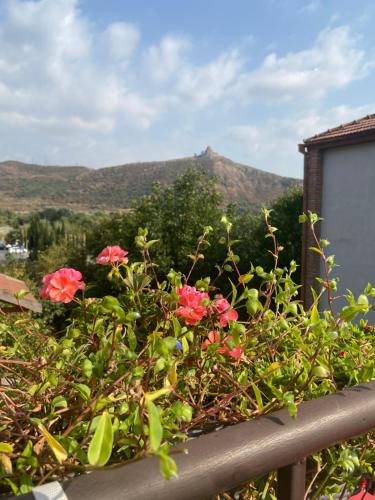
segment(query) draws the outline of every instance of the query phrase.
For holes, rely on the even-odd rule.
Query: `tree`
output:
[[[150,195],[144,196],[135,202],[132,210],[121,214],[117,213],[104,216],[94,224],[93,230],[87,241],[87,246],[92,256],[96,256],[104,246],[118,244],[128,251],[131,260],[140,260],[140,254],[134,242],[139,227],[148,229],[148,239],[159,240],[152,248],[153,260],[157,263],[159,275],[165,276],[171,268],[179,269],[187,274],[193,261],[188,257],[196,248],[199,236],[201,236],[206,226],[211,226],[213,230],[213,237],[217,240],[224,234],[220,222],[224,209],[222,205],[222,197],[216,188],[216,181],[206,173],[195,169],[189,169],[174,182],[170,187],[162,188],[159,184],[155,184]],[[218,255],[217,244],[202,249],[205,258],[200,260],[195,269],[192,279],[211,272],[215,263],[223,259],[225,252],[220,248],[222,254]],[[104,278],[104,271],[95,271],[95,273],[102,272]],[[103,281],[102,286],[108,286]],[[97,273],[94,278],[97,282]]]
[[[212,226],[214,237],[218,238],[218,233],[222,232],[220,225],[220,219],[224,211],[222,207],[222,196],[217,190],[215,180],[204,172],[194,169],[190,169],[176,180],[172,186],[162,190],[159,184],[155,186],[151,195],[142,198],[135,204],[134,219],[135,226],[146,227],[149,231],[150,239],[159,239],[159,244],[154,247],[154,254],[162,272],[168,272],[170,268],[180,269],[187,273],[192,261],[188,256],[194,251],[199,237],[206,226]],[[209,247],[202,251],[207,261],[212,262],[213,250]],[[203,261],[198,267],[202,270],[205,266]]]

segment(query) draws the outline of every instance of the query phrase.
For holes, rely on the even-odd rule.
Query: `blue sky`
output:
[[[14,159],[45,164],[78,164],[96,167],[130,162],[175,158],[198,153],[209,145],[218,152],[234,160],[282,175],[302,177],[302,156],[297,153],[297,144],[305,137],[339,124],[375,112],[374,82],[375,42],[375,3],[371,0],[258,0],[131,0],[0,0],[0,160]]]

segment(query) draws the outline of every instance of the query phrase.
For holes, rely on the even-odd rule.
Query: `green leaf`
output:
[[[157,408],[152,401],[146,399],[146,405],[148,414],[149,430],[150,447],[153,452],[156,452],[159,448],[162,440],[163,432],[159,412]]]
[[[56,458],[60,464],[67,458],[68,454],[64,447],[52,436],[44,426],[41,422],[38,426],[38,427],[41,433],[47,442],[47,443],[52,450]]]
[[[126,322],[130,322],[131,323],[135,321],[141,317],[140,313],[137,311],[131,311],[127,313],[125,318],[126,320]]]
[[[151,402],[155,400],[160,397],[170,393],[171,392],[171,388],[165,388],[150,392],[149,392],[145,394],[146,402]]]
[[[316,302],[312,307],[310,317],[311,323],[318,323],[320,319],[319,313]]]
[[[87,358],[86,358],[83,363],[82,368],[83,373],[86,378],[91,378],[93,370],[93,365],[91,361]]]
[[[234,303],[235,305],[237,294],[237,289],[233,282],[229,279],[231,285],[232,293],[232,297],[231,304],[233,308]]]
[[[263,403],[261,393],[258,387],[252,382],[252,386],[256,399],[259,409],[262,410],[263,408]]]
[[[350,321],[356,317],[357,315],[361,310],[361,306],[351,305],[350,306],[346,306],[344,307],[339,315],[340,317],[341,318],[347,321]]]
[[[59,396],[58,396],[53,399],[51,404],[54,409],[57,408],[67,408],[68,405],[66,399],[61,395]]]
[[[182,328],[177,318],[173,317],[172,320],[173,328],[175,337],[177,338],[180,336]]]
[[[319,248],[315,247],[309,247],[309,250],[313,251],[317,253],[322,256],[323,256],[323,253]]]
[[[189,351],[189,347],[188,342],[186,338],[187,337],[182,337],[181,340],[181,342],[183,350],[183,354],[186,355]]]
[[[163,451],[162,453],[160,450],[159,454],[160,466],[160,470],[162,474],[165,479],[170,479],[173,477],[177,477],[177,466],[174,460],[169,456],[167,452]]]
[[[240,283],[247,284],[254,276],[253,274],[247,273],[248,274],[241,275],[239,278]]]
[[[295,403],[294,402],[290,402],[292,403],[287,404],[287,409],[291,417],[296,417],[297,413],[297,407]]]
[[[85,401],[89,399],[91,395],[91,390],[87,385],[78,383],[72,383],[72,385],[79,393],[83,400],[85,400]]]
[[[90,465],[97,466],[104,466],[108,461],[112,453],[113,439],[113,428],[111,418],[107,411],[102,413],[94,435],[90,443],[88,450],[88,458]]]
[[[133,352],[136,348],[137,344],[137,338],[132,327],[128,326],[127,329],[127,333],[126,333],[128,341],[129,347]]]
[[[246,330],[246,327],[242,324],[235,321],[233,321],[230,328],[230,332],[233,338],[235,346],[239,344],[241,339],[241,336],[245,334]]]
[[[368,306],[368,299],[366,295],[363,294],[359,295],[357,302],[359,306],[360,305]]]
[[[330,372],[329,372],[328,368],[322,365],[318,365],[313,368],[312,373],[315,376],[321,378],[326,378],[330,376]]]
[[[13,449],[13,445],[8,443],[2,442],[0,442],[0,453],[12,453]]]
[[[249,298],[246,303],[246,307],[247,313],[251,316],[255,315],[258,309],[258,300],[255,300],[251,298]]]
[[[105,296],[103,299],[102,303],[102,307],[107,311],[112,313],[115,314],[120,321],[124,321],[126,320],[126,316],[124,311],[119,302],[118,299],[112,296]]]
[[[168,372],[168,379],[171,385],[176,385],[178,379],[177,370],[177,366],[175,361],[172,366]]]
[[[158,242],[160,240],[152,240],[148,241],[145,245],[146,250],[147,249],[149,248]]]

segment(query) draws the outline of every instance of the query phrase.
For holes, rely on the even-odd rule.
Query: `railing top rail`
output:
[[[311,454],[345,440],[356,436],[375,428],[375,380],[349,389],[311,401],[303,402],[298,408],[298,416],[292,419],[286,410],[282,410],[205,435],[173,448],[173,455],[178,467],[178,478],[167,481],[160,475],[158,458],[147,458],[122,466],[114,467],[80,476],[63,485],[66,494],[69,500],[92,500],[96,498],[103,500],[160,500],[197,500],[210,498],[217,493],[235,488],[258,476],[287,465],[294,463]],[[33,499],[32,495],[23,495],[23,499]]]

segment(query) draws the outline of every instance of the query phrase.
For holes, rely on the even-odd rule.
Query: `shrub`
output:
[[[209,244],[210,227],[205,228],[193,253],[191,268],[186,276],[171,270],[164,281],[160,281],[149,253],[157,242],[148,238],[147,230],[139,230],[136,241],[143,260],[134,263],[119,247],[106,249],[98,257],[97,264],[108,264],[108,278],[120,283],[121,293],[101,298],[77,298],[84,285],[81,274],[73,270],[60,270],[45,277],[42,295],[54,301],[73,299],[77,304],[64,335],[58,338],[44,331],[40,323],[29,318],[1,321],[0,368],[1,390],[0,422],[1,492],[25,493],[34,485],[55,479],[61,479],[108,464],[123,462],[149,454],[158,455],[162,472],[167,479],[179,472],[168,450],[173,444],[185,440],[191,430],[209,431],[218,426],[233,424],[286,407],[294,417],[301,401],[319,397],[372,378],[374,369],[374,330],[362,318],[357,324],[351,321],[372,308],[367,297],[375,297],[375,290],[370,284],[359,298],[347,295],[348,305],[338,315],[331,310],[320,313],[318,309],[319,294],[310,310],[305,311],[298,299],[298,287],[292,279],[297,265],[291,261],[289,268],[278,267],[279,249],[274,228],[269,221],[269,212],[265,211],[267,234],[272,241],[274,262],[271,269],[250,265],[245,275],[239,272],[235,244],[231,237],[231,224],[225,216],[221,220],[226,233],[227,254],[224,262],[216,268],[218,276],[227,276],[231,291],[226,297],[221,296],[214,279],[202,277],[191,284],[191,276]],[[371,452],[364,438],[349,446],[342,444],[311,458],[309,474],[317,477],[314,495],[336,492],[339,481],[353,485],[353,474],[371,470]],[[248,488],[252,498],[273,494],[273,477],[253,482]],[[335,289],[330,273],[334,265],[332,256],[325,256],[323,242],[317,241],[317,248],[328,267],[328,274],[322,282],[322,292]],[[301,218],[313,227],[318,219],[313,213]],[[259,289],[251,286],[256,277],[261,281]]]

